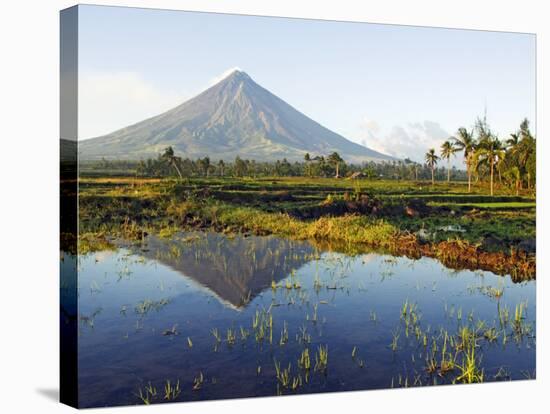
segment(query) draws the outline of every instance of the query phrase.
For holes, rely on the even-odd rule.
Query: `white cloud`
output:
[[[384,131],[382,127],[375,121],[364,118],[360,125],[363,144],[377,151],[403,159],[408,158],[418,162],[423,162],[425,153],[432,147],[439,153],[441,144],[451,136],[438,122],[428,121],[393,126],[390,130]],[[459,168],[463,168],[462,158],[457,152],[457,156],[451,159],[451,164]]]
[[[361,125],[368,131],[374,134],[376,134],[380,131],[380,127],[378,123],[375,121],[366,117],[362,121]]]
[[[168,92],[160,90],[136,73],[132,72],[102,72],[82,74],[79,81],[79,137],[83,139],[103,135],[159,114],[180,104],[188,97],[174,92]]]

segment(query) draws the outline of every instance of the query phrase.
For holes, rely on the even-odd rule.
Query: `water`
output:
[[[79,327],[78,350],[80,404],[85,407],[144,403],[138,396],[141,391],[152,403],[165,402],[164,389],[167,379],[174,385],[179,381],[180,392],[174,400],[182,401],[382,388],[449,383],[459,376],[459,368],[444,375],[426,370],[434,340],[437,344],[435,358],[439,363],[446,330],[455,341],[461,325],[477,330],[476,351],[477,364],[486,381],[533,378],[535,374],[535,282],[513,283],[510,278],[479,271],[454,271],[429,258],[414,260],[372,253],[356,256],[319,251],[308,243],[268,237],[236,237],[231,239],[214,233],[186,233],[167,241],[150,237],[143,246],[126,246],[114,251],[95,252],[79,259]],[[257,315],[273,320],[271,342],[267,328],[264,340],[256,339],[253,318]],[[276,379],[275,361],[284,369],[291,363],[290,380],[295,379],[296,390]],[[319,346],[328,347],[328,364],[326,369],[313,370]],[[310,350],[311,370],[299,369],[298,359],[305,348]],[[519,325],[514,325],[515,309],[524,306]],[[150,396],[145,389],[149,383],[157,390],[157,396]],[[483,337],[489,330],[499,335],[493,340]],[[228,329],[236,335],[235,343],[227,338]],[[457,352],[456,365],[462,363],[463,353]],[[240,327],[249,333],[246,339],[241,338]],[[212,332],[217,329],[222,339],[218,342]],[[401,313],[405,302],[407,306],[406,316]],[[285,341],[284,325],[289,333]]]

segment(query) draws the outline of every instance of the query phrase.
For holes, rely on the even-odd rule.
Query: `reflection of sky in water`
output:
[[[486,320],[489,327],[498,322],[498,307],[510,309],[511,318],[517,303],[528,301],[527,317],[532,323],[535,315],[535,282],[515,284],[507,277],[496,276],[487,272],[451,271],[432,259],[413,260],[373,254],[351,257],[335,253],[319,253],[307,243],[257,237],[229,239],[213,234],[202,237],[192,234],[175,241],[150,240],[146,248],[95,253],[81,259],[79,277],[80,315],[79,360],[81,401],[84,406],[139,403],[134,393],[150,380],[161,390],[166,379],[180,380],[182,391],[181,401],[276,394],[276,382],[273,359],[294,367],[303,347],[296,339],[303,326],[311,336],[310,351],[313,355],[318,344],[329,345],[329,375],[313,375],[300,392],[387,388],[397,376],[424,375],[424,357],[414,338],[407,338],[400,327],[400,347],[393,353],[388,346],[400,322],[401,307],[406,300],[418,306],[421,327],[434,333],[442,326],[455,334],[458,325],[457,314],[465,321],[473,310],[473,321]],[[535,368],[535,347],[532,339],[517,344],[511,340],[504,348],[501,342],[483,345],[483,364],[486,380],[491,380],[502,366],[514,379],[524,378],[524,371],[532,374]],[[231,347],[224,342],[214,351],[215,339],[210,330],[217,328],[224,339],[228,328],[236,329],[238,339],[240,326],[250,330],[255,311],[271,307],[274,321],[273,345],[258,345],[253,336]],[[191,391],[193,379],[202,371],[206,381],[200,391]],[[284,320],[288,326],[289,342],[282,346],[278,345]],[[485,293],[488,287],[505,289],[499,301]],[[362,368],[350,357],[354,345],[366,367]],[[146,314],[138,314],[135,307],[148,302],[150,308]],[[286,289],[287,282],[299,284],[300,289]],[[162,335],[174,327],[178,335]],[[279,286],[272,290],[272,279]],[[194,345],[188,346],[187,337]]]

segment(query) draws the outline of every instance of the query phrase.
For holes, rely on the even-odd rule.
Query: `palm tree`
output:
[[[204,172],[204,174],[207,178],[209,176],[209,172],[211,167],[210,158],[207,156],[200,160],[199,158],[199,164]]]
[[[448,172],[447,177],[447,181],[450,182],[450,174],[451,170],[450,165],[450,158],[459,150],[448,140],[442,144],[441,149],[441,158],[447,160],[447,168]]]
[[[245,161],[244,161],[237,155],[234,162],[234,175],[239,177],[242,176],[246,175],[247,169],[247,165]]]
[[[218,169],[220,173],[221,178],[222,177],[224,176],[225,164],[223,160],[219,160],[218,165]]]
[[[511,135],[510,133],[510,138],[505,142],[507,146],[511,149],[515,148],[518,144],[520,141],[520,135],[517,133],[512,133]]]
[[[334,165],[335,167],[335,178],[339,178],[339,169],[340,163],[344,162],[344,161],[337,152],[332,152],[327,159],[329,163]]]
[[[307,153],[304,155],[304,159],[306,166],[306,175],[310,176],[310,166],[311,158],[309,153]]]
[[[432,148],[426,153],[425,158],[426,163],[431,169],[432,181],[432,185],[436,184],[435,183],[435,179],[434,176],[435,166],[440,158],[435,154],[435,149]]]
[[[164,150],[164,152],[161,157],[170,165],[176,170],[181,180],[183,178],[180,170],[178,166],[179,160],[180,162],[180,157],[175,156],[173,148],[170,146]]]
[[[490,132],[486,135],[481,137],[476,153],[477,165],[488,164],[490,173],[490,195],[494,196],[494,171],[495,167],[504,157],[505,152],[500,141],[496,136],[493,136]]]
[[[505,171],[507,163],[507,159],[506,159],[508,154],[505,148],[501,142],[501,153],[496,162],[495,166],[496,170],[498,173],[498,179],[500,184],[502,184],[502,176]]]
[[[520,129],[519,133],[522,139],[530,137],[532,137],[529,126],[529,120],[526,118],[524,118],[520,125]]]
[[[520,169],[516,166],[514,166],[505,172],[505,177],[509,178],[510,180],[514,182],[515,190],[515,195],[518,196],[520,187],[521,179]]]
[[[521,169],[525,171],[527,178],[527,188],[530,189],[531,183],[531,171],[534,172],[534,168],[528,168],[529,165],[535,166],[536,160],[536,143],[535,139],[531,133],[529,127],[529,122],[526,117],[521,123],[519,132],[520,138],[517,151],[518,155],[518,161]]]
[[[490,174],[490,195],[494,196],[494,173],[495,165],[504,157],[505,153],[500,140],[492,133],[485,117],[477,119],[475,127],[478,133],[478,145],[475,151],[476,165],[477,163],[476,169],[483,165],[488,165]],[[522,127],[525,125],[522,121]]]
[[[468,192],[471,192],[471,180],[472,172],[473,156],[475,149],[475,141],[473,136],[473,132],[469,132],[466,128],[462,127],[458,129],[456,138],[454,136],[454,141],[455,147],[457,151],[463,151],[464,158],[464,162],[466,166],[468,178]]]

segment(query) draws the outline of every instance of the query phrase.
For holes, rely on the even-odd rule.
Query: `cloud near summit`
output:
[[[422,122],[409,123],[402,125],[396,125],[388,130],[384,130],[376,121],[366,118],[360,123],[361,135],[364,137],[361,143],[373,149],[402,159],[409,158],[418,162],[424,162],[425,153],[431,148],[434,148],[438,154],[442,143],[452,135],[437,122],[426,120]],[[462,168],[462,159],[458,153],[457,156],[451,159],[451,165]]]

